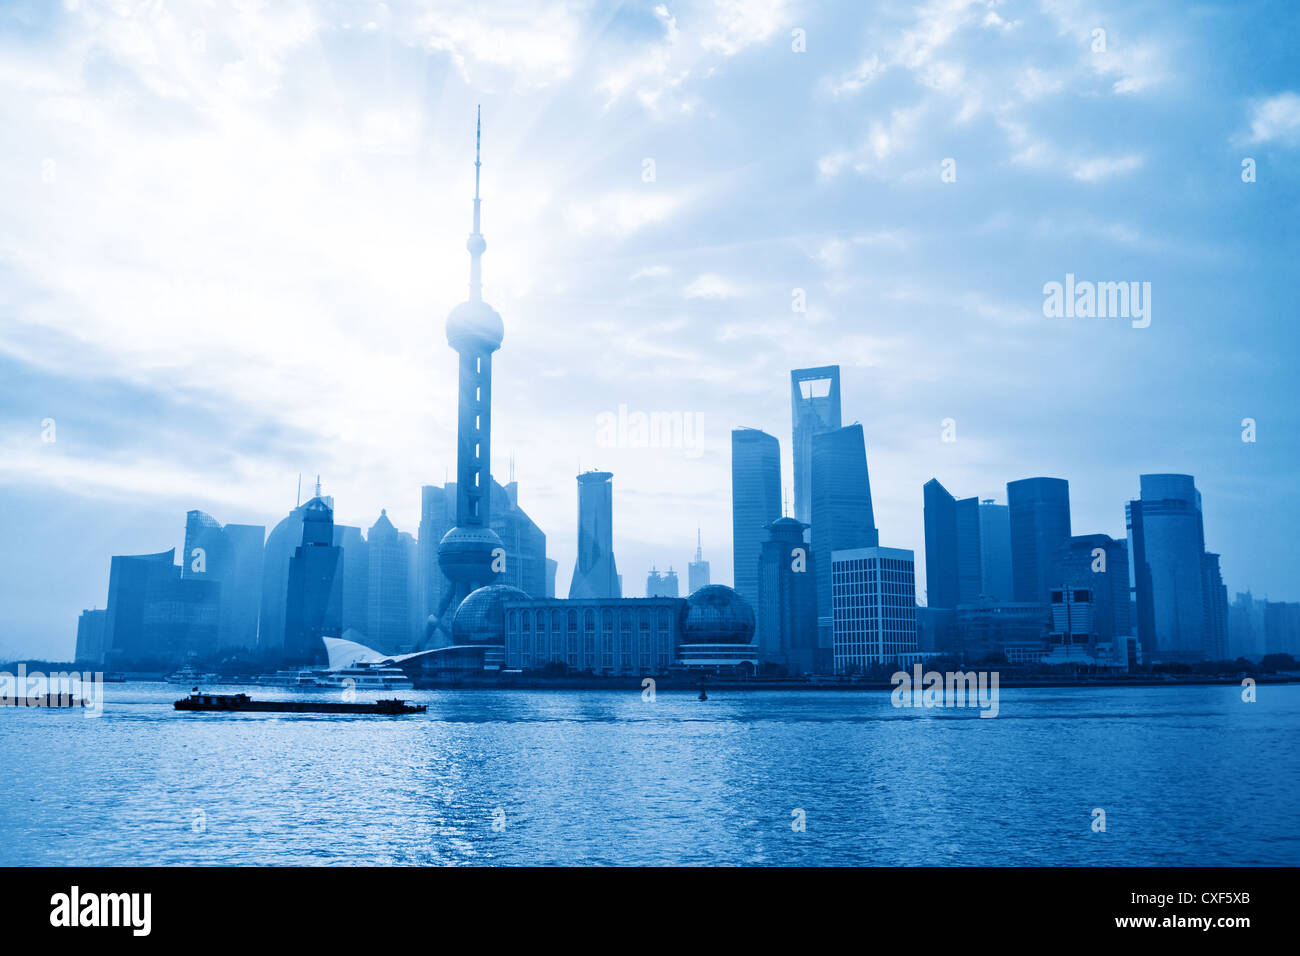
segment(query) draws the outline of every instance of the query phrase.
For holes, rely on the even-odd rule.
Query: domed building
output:
[[[477,589],[467,596],[456,611],[452,627],[454,645],[505,645],[505,602],[510,601],[527,601],[532,598],[521,589],[509,585],[495,584]]]
[[[755,615],[749,604],[735,589],[721,585],[710,585],[699,589],[688,598],[682,629],[684,644],[750,644],[755,633]]]
[[[752,674],[759,662],[759,649],[754,642],[756,623],[753,608],[735,589],[721,585],[708,585],[697,590],[686,600],[681,628],[681,643],[678,653],[679,663],[685,667]]]

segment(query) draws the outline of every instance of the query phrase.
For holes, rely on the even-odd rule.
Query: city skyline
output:
[[[614,547],[629,582],[657,563],[685,567],[700,527],[717,581],[730,581],[730,429],[752,425],[780,439],[783,495],[793,498],[788,380],[791,369],[840,363],[844,422],[863,424],[880,541],[916,552],[918,597],[924,602],[921,487],[932,476],[965,495],[998,499],[1006,482],[1042,474],[1070,480],[1074,532],[1125,536],[1123,504],[1137,497],[1140,473],[1190,473],[1205,497],[1205,542],[1220,556],[1228,590],[1293,601],[1295,418],[1282,280],[1293,243],[1269,210],[1293,205],[1296,129],[1278,42],[1258,34],[1250,80],[1228,85],[1190,135],[1174,127],[1205,105],[1169,51],[1190,44],[1227,77],[1242,71],[1235,52],[1211,47],[1212,24],[1159,36],[1116,7],[1106,13],[1114,57],[1091,60],[1088,22],[1059,13],[1060,34],[986,25],[966,7],[918,15],[918,24],[945,28],[903,50],[876,43],[873,23],[834,35],[810,13],[777,4],[759,26],[690,4],[670,15],[631,11],[574,31],[509,19],[504,35],[576,45],[593,30],[611,30],[628,53],[662,50],[690,75],[677,85],[637,59],[617,64],[525,58],[512,71],[477,37],[409,23],[346,27],[301,10],[235,39],[212,27],[194,67],[220,99],[200,102],[179,62],[147,60],[112,28],[92,47],[81,41],[103,11],[12,15],[0,35],[12,70],[0,80],[0,107],[21,145],[0,167],[6,186],[6,320],[0,338],[3,437],[0,502],[23,549],[5,549],[0,600],[12,615],[0,652],[54,656],[71,647],[78,611],[104,603],[109,557],[182,547],[185,511],[271,528],[290,510],[297,473],[324,474],[343,525],[369,527],[385,507],[399,530],[416,530],[423,486],[454,468],[454,358],[437,333],[441,317],[462,297],[467,110],[481,99],[502,143],[487,204],[496,233],[487,295],[511,323],[492,423],[499,454],[519,458],[520,502],[545,533],[563,594],[575,557],[572,475],[594,467],[612,472],[618,486]],[[1069,276],[1154,282],[1153,324],[1043,317],[1042,284]],[[703,416],[698,456],[689,448],[604,447],[596,420],[623,406]],[[765,122],[749,107],[691,147],[720,107],[754,84],[790,123],[789,144],[756,164],[746,152]],[[940,67],[963,69],[988,96],[996,79],[1020,80],[1007,110],[954,100]],[[1185,176],[1177,209],[1138,209],[1146,177]],[[1076,111],[1078,153],[1059,154],[1039,141],[1059,109]],[[317,107],[299,124],[283,121],[289,106],[314,102],[309,80],[334,81],[338,120]],[[90,162],[105,151],[94,117],[111,118],[134,165]],[[357,79],[374,62],[389,68],[379,108],[367,103]],[[1006,46],[1019,73],[995,76],[977,57],[982,44]],[[266,133],[264,158],[230,151],[248,125]],[[43,73],[42,56],[100,82],[106,89]],[[248,68],[225,86],[211,78],[240,51]],[[1053,86],[1061,70],[1084,83],[1091,99]],[[106,244],[119,249],[120,270],[92,266]],[[1149,135],[1131,129],[1162,110],[1173,120]],[[175,109],[140,122],[120,104]],[[1259,181],[1240,181],[1242,156],[1260,161]],[[17,93],[29,76],[44,77],[41,96]],[[791,51],[793,29],[807,29],[808,52]],[[1244,418],[1258,421],[1258,441],[1242,442]],[[956,182],[939,178],[947,156],[957,157]],[[1046,216],[1037,201],[1050,193],[1064,208]],[[808,312],[792,312],[792,290],[806,292]]]

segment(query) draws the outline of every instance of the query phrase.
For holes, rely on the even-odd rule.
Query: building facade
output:
[[[825,651],[832,647],[832,555],[834,551],[876,547],[880,538],[875,527],[863,428],[857,424],[837,430],[818,434],[813,437],[811,546],[816,566],[819,644]]]
[[[826,673],[831,667],[830,656],[821,653],[818,643],[815,563],[803,536],[807,526],[793,518],[783,517],[771,524],[760,555],[759,598],[757,608],[757,637],[761,661],[784,669],[791,674]]]
[[[791,371],[793,473],[794,491],[794,517],[807,526],[812,520],[812,445],[815,435],[842,428],[840,388],[840,370],[837,365],[816,368],[796,369]]]
[[[542,670],[557,663],[569,671],[608,675],[664,674],[675,660],[686,601],[672,598],[593,598],[589,599],[536,599],[505,602],[505,667],[510,670]]]
[[[1047,603],[1050,586],[1051,560],[1056,550],[1071,537],[1068,481],[1059,478],[1035,477],[1007,483],[1014,599],[1018,603]]]
[[[578,552],[569,592],[569,599],[616,599],[621,597],[621,581],[618,575],[612,542],[612,472],[590,471],[577,476],[578,488]]]
[[[836,674],[859,673],[874,665],[907,663],[917,657],[917,630],[913,551],[875,546],[833,551],[831,558],[832,570],[833,664]]]
[[[758,429],[738,428],[731,432],[731,461],[733,548],[733,570],[735,590],[753,606],[758,606],[758,561],[767,527],[782,515],[780,461],[780,444],[776,438]]]

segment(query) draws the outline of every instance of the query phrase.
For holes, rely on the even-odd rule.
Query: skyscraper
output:
[[[364,643],[369,629],[369,553],[368,544],[359,527],[334,524],[333,544],[342,549],[342,571],[336,577],[335,587],[341,594],[341,624],[344,636],[350,631],[355,632],[353,638]]]
[[[993,499],[981,499],[979,506],[980,533],[981,595],[994,601],[1011,602],[1014,594],[1011,555],[1010,516],[1008,506],[996,504]]]
[[[408,543],[387,517],[385,508],[368,533],[367,642],[369,646],[383,653],[396,654],[405,651],[412,638],[412,615],[409,601],[410,591]]]
[[[914,554],[911,550],[872,546],[871,547],[832,551],[833,606],[833,666],[837,674],[860,672],[873,665],[907,663],[917,652],[916,608],[914,574]]]
[[[923,503],[927,606],[934,608],[955,608],[958,602],[958,594],[956,500],[937,479],[931,478],[923,487]]]
[[[817,599],[819,622],[819,646],[828,650],[832,645],[832,605],[831,554],[835,551],[877,547],[879,537],[874,521],[863,428],[859,423],[835,431],[818,434],[813,439],[811,548],[816,559]]]
[[[258,649],[263,654],[276,659],[282,653],[285,630],[285,606],[290,560],[301,542],[303,526],[302,508],[299,504],[275,526],[267,537],[264,550],[258,642]]]
[[[341,572],[342,550],[334,545],[333,509],[319,494],[301,507],[303,540],[290,559],[285,601],[285,628],[282,657],[285,662],[307,664],[325,661],[324,637],[340,637],[342,629],[342,589],[335,584]]]
[[[494,560],[504,553],[499,536],[492,530],[490,485],[492,354],[500,348],[505,333],[501,316],[482,299],[481,259],[487,245],[481,231],[481,201],[479,196],[481,117],[476,134],[475,195],[473,202],[473,229],[466,243],[471,257],[469,299],[452,310],[446,321],[447,342],[459,355],[459,373],[456,526],[443,537],[438,549],[440,569],[451,584],[441,595],[437,616],[440,629],[449,640],[451,634],[449,609],[453,609],[473,590],[494,582]]]
[[[1048,604],[1049,600],[1051,562],[1055,551],[1071,537],[1071,531],[1068,481],[1059,478],[1033,477],[1007,483],[1014,600],[1018,602]]]
[[[1051,563],[1049,596],[1055,605],[1060,603],[1052,592],[1059,590],[1074,591],[1087,590],[1092,619],[1089,635],[1092,640],[1111,642],[1129,635],[1133,630],[1129,589],[1130,578],[1127,545],[1124,540],[1116,540],[1105,534],[1071,536],[1054,552]],[[1065,633],[1054,629],[1053,634]]]
[[[211,516],[199,510],[187,512],[184,553],[180,571],[183,578],[208,580],[219,588],[218,648],[251,648],[256,645],[261,593],[265,531],[263,526],[231,524],[224,527]]]
[[[138,667],[144,669],[177,664],[190,658],[209,659],[217,650],[220,587],[217,581],[182,577],[181,567],[175,564],[175,548],[156,554],[113,557],[111,561],[109,589],[103,638],[104,665],[119,668]]]
[[[812,442],[815,435],[841,428],[840,371],[838,366],[816,367],[791,371],[793,472],[795,505],[795,518],[806,525],[811,521],[812,479]]]
[[[733,526],[733,569],[735,589],[753,608],[758,606],[758,561],[768,526],[782,516],[780,464],[780,445],[776,438],[758,429],[738,428],[731,432],[732,461],[731,466]]]
[[[818,645],[815,561],[807,552],[804,536],[806,526],[791,517],[782,517],[771,524],[760,555],[759,600],[756,610],[757,637],[762,661],[783,667],[793,674],[825,672],[830,666],[829,655],[821,655]]]
[[[612,473],[592,470],[578,475],[578,552],[569,592],[569,599],[608,598],[621,598],[621,587],[612,546]]]
[[[1145,653],[1150,659],[1168,661],[1196,661],[1225,654],[1226,611],[1216,605],[1227,600],[1218,576],[1217,555],[1212,562],[1205,553],[1201,498],[1192,476],[1175,474],[1140,475],[1140,498],[1127,504],[1126,515],[1138,615],[1138,633]]]
[[[699,529],[697,527],[697,548],[694,559],[688,565],[688,595],[710,584],[710,569],[709,562],[704,559],[702,553],[702,543]]]

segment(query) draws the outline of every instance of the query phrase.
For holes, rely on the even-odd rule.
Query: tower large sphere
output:
[[[461,353],[485,352],[490,353],[499,349],[504,337],[504,323],[498,312],[485,302],[470,300],[457,305],[449,314],[446,323],[446,336],[451,347]]]
[[[504,547],[498,535],[488,527],[453,527],[441,540],[438,547],[439,565],[444,575],[453,582],[469,584],[490,582],[495,575],[492,569],[494,550]]]
[[[749,603],[734,589],[721,585],[709,585],[696,590],[688,599],[682,627],[683,644],[750,644],[755,634],[755,615]]]

